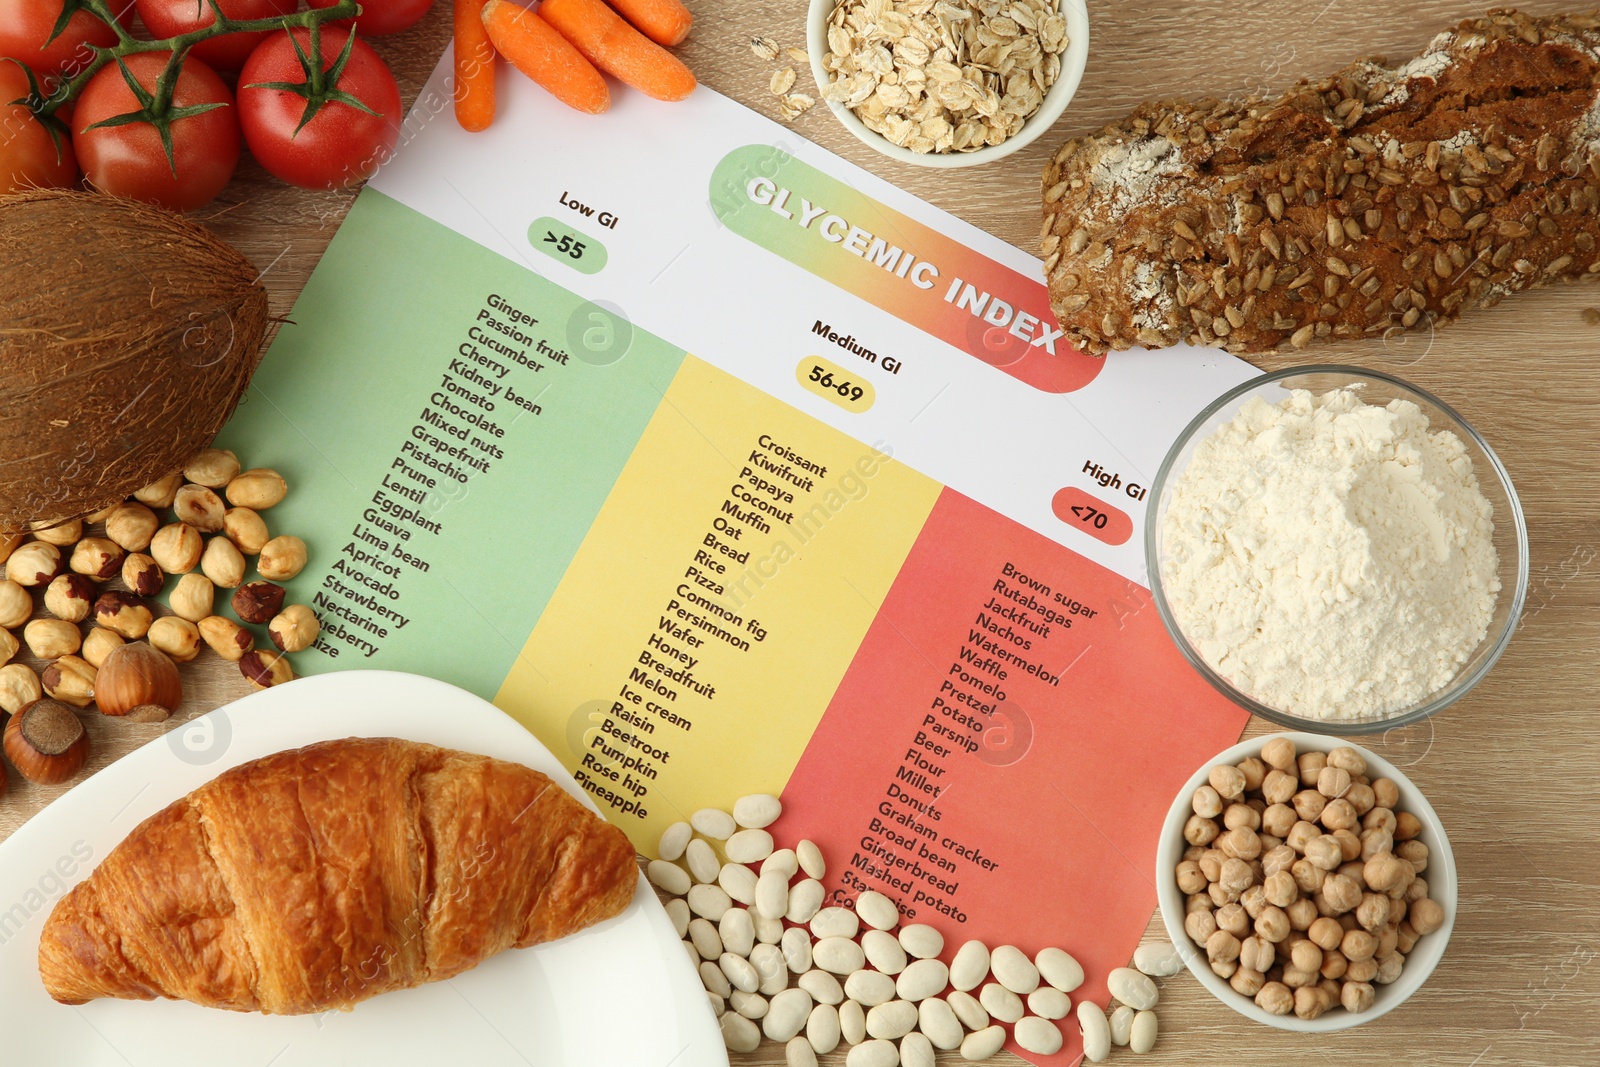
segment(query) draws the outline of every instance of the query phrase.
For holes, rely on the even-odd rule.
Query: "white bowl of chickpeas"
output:
[[[1358,1026],[1395,1009],[1424,983],[1445,951],[1458,903],[1456,871],[1447,835],[1434,809],[1401,770],[1365,748],[1310,733],[1278,733],[1244,741],[1206,762],[1182,788],[1167,815],[1156,859],[1159,907],[1166,929],[1194,976],[1222,1002],[1257,1022],[1296,1032],[1329,1032]]]

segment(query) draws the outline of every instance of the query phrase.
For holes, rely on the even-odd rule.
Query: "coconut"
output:
[[[0,533],[23,530],[30,522],[58,523],[87,515],[124,499],[136,490],[177,470],[210,443],[234,409],[259,361],[268,321],[268,299],[254,268],[240,252],[181,216],[138,201],[64,190],[36,190],[0,197]]]

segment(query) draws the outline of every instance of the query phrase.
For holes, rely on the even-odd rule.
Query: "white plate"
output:
[[[488,755],[534,767],[592,806],[554,756],[512,719],[480,698],[435,680],[391,672],[342,672],[302,680],[246,697],[155,740],[81,783],[0,844],[0,1014],[6,1063],[120,1067],[268,1067],[472,1063],[474,1067],[584,1065],[659,1067],[727,1066],[727,1056],[704,992],[664,911],[644,883],[627,910],[615,919],[555,943],[503,953],[455,979],[373,998],[348,1013],[273,1018],[208,1009],[181,1002],[95,1001],[80,1007],[59,1006],[45,993],[36,968],[38,938],[55,900],[87,875],[140,821],[230,767],[281,750],[346,736],[394,736]]]

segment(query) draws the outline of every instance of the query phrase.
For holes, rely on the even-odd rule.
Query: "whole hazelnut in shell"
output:
[[[146,642],[134,641],[113,649],[106,657],[98,672],[95,699],[100,711],[106,715],[122,717],[138,706],[154,704],[175,712],[182,700],[182,684],[177,666],[171,658]]]

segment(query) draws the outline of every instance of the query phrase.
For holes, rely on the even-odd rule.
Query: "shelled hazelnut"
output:
[[[126,554],[122,547],[107,537],[86,537],[77,542],[70,557],[69,566],[72,571],[85,576],[96,582],[104,582],[118,574]]]
[[[21,708],[43,696],[43,689],[38,675],[26,664],[14,663],[0,667],[0,710],[13,714]]]
[[[215,536],[207,542],[200,565],[201,571],[217,588],[233,589],[243,583],[247,567],[244,557],[237,546],[227,536]]]
[[[72,623],[80,623],[89,616],[98,593],[91,581],[82,574],[63,574],[56,577],[45,590],[44,605],[57,619]]]
[[[11,554],[28,539],[26,535],[16,534],[0,534],[0,564],[4,564]]]
[[[92,665],[77,655],[67,655],[59,658],[46,667],[39,678],[46,695],[77,707],[85,707],[95,698],[97,669]]]
[[[302,571],[307,561],[307,546],[301,538],[291,535],[280,535],[267,543],[261,550],[257,564],[259,573],[265,578],[274,581],[284,581],[294,578]]]
[[[152,647],[164,653],[177,663],[189,662],[197,657],[201,644],[201,639],[196,624],[177,616],[165,616],[155,620],[150,627],[147,637]]]
[[[88,756],[89,739],[81,721],[72,709],[54,699],[39,699],[20,709],[6,725],[3,737],[4,752],[25,779],[38,784],[54,784],[66,781],[79,772]]]
[[[243,507],[230,507],[226,513],[224,519],[224,533],[244,555],[257,555],[270,539],[270,534],[264,519],[254,509]]]
[[[32,654],[39,659],[57,659],[63,656],[76,654],[81,646],[81,632],[76,624],[62,619],[39,618],[29,622],[24,629],[24,639]]]
[[[141,596],[152,597],[158,595],[165,584],[166,576],[154,558],[142,552],[130,552],[124,560],[122,570],[122,580],[129,590]]]
[[[105,659],[114,649],[122,646],[125,642],[121,635],[104,627],[94,626],[85,637],[79,655],[92,665],[98,669],[102,667]]]
[[[262,689],[292,681],[295,676],[286,657],[281,653],[270,650],[254,650],[245,654],[239,661],[241,672],[248,681],[257,689]]]
[[[267,581],[255,581],[240,587],[234,594],[231,601],[234,611],[242,621],[254,624],[265,624],[281,610],[287,591],[282,587]]]
[[[268,626],[270,638],[280,651],[291,653],[301,651],[313,645],[320,634],[320,621],[314,612],[306,605],[296,604],[287,607],[272,619]]]
[[[182,485],[175,495],[172,507],[179,521],[193,527],[201,533],[214,533],[221,530],[226,507],[220,497],[212,490],[203,486],[190,483]]]
[[[130,592],[112,590],[101,594],[94,605],[94,620],[96,624],[113,630],[126,639],[136,639],[144,637],[153,621],[153,613],[140,597]]]
[[[154,509],[165,509],[172,505],[178,489],[184,482],[183,472],[177,471],[137,491],[134,495],[136,501]]]
[[[105,532],[107,537],[129,553],[147,551],[155,532],[160,528],[159,518],[149,507],[136,502],[127,502],[114,508],[105,521]]]
[[[11,629],[24,625],[32,615],[34,607],[32,597],[26,588],[11,580],[0,580],[0,628]]]
[[[235,454],[230,450],[211,448],[201,452],[183,468],[182,474],[190,482],[214,490],[222,489],[240,473],[241,466]]]
[[[76,519],[63,523],[56,524],[36,523],[31,525],[32,536],[38,541],[58,547],[67,547],[78,541],[83,536],[83,522]]]
[[[213,613],[215,589],[211,579],[200,573],[188,573],[180,578],[168,599],[169,606],[176,615],[191,622],[197,622]]]
[[[198,530],[186,523],[172,523],[160,528],[152,538],[149,553],[167,574],[184,574],[195,569],[199,564],[203,551],[202,539]]]
[[[6,561],[5,577],[18,585],[31,588],[46,585],[62,572],[63,564],[59,547],[38,540],[28,542],[12,552]]]
[[[229,505],[250,508],[256,511],[266,510],[281,502],[287,491],[285,479],[277,471],[266,468],[257,468],[240,473],[228,483],[225,493]]]
[[[213,615],[202,619],[197,625],[201,637],[220,657],[229,662],[237,662],[241,657],[254,648],[254,638],[250,631],[222,616]]]
[[[8,663],[16,654],[20,647],[18,639],[8,629],[0,629],[0,664]]]

